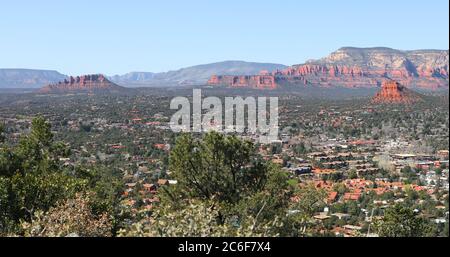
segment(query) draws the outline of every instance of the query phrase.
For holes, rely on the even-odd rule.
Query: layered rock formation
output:
[[[81,92],[86,91],[90,92],[109,91],[118,91],[123,90],[123,88],[109,81],[105,76],[100,74],[94,75],[86,75],[74,77],[69,77],[69,78],[54,84],[51,84],[39,90],[40,93],[57,93],[74,92],[78,91]]]
[[[356,88],[370,88],[379,86],[386,79],[392,79],[397,81],[409,88],[416,88],[432,90],[443,89],[448,89],[449,81],[449,58],[448,51],[434,50],[402,51],[386,48],[342,48],[327,57],[319,60],[313,60],[301,65],[297,65],[284,69],[278,70],[265,75],[274,77],[275,81],[275,87],[286,84],[301,86],[337,87]],[[209,82],[210,85],[216,85],[237,86],[232,81],[236,80],[241,81],[252,81],[253,79],[248,76],[241,76],[231,81],[227,76],[218,77],[222,79],[213,78]],[[254,75],[255,79],[261,75]],[[249,83],[248,86],[253,87]]]
[[[232,87],[250,87],[256,89],[274,89],[278,86],[275,81],[276,79],[274,75],[265,75],[243,76],[228,76],[212,76],[208,83],[210,85],[219,85],[224,84],[228,85]]]
[[[372,103],[379,104],[412,104],[423,100],[421,96],[413,91],[406,88],[399,83],[391,80],[383,82],[381,89],[372,100]]]

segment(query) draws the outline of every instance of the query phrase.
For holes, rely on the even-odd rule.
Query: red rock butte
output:
[[[390,80],[383,82],[381,90],[378,92],[372,100],[372,103],[379,104],[412,104],[423,100],[419,94],[406,88],[399,83],[395,81]]]
[[[92,75],[86,75],[74,77],[69,77],[69,78],[54,84],[52,84],[42,88],[39,92],[44,93],[61,92],[84,91],[93,91],[114,90],[121,89],[121,87],[109,81],[104,75],[98,74]]]

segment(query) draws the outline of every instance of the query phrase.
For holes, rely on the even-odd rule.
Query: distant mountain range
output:
[[[205,84],[212,75],[217,74],[235,74],[239,75],[250,74],[257,74],[262,70],[266,70],[271,71],[288,67],[282,64],[260,63],[237,61],[226,61],[216,63],[201,65],[185,68],[179,70],[160,73],[144,72],[133,72],[122,75],[109,76],[108,79],[117,84],[126,87],[174,86],[191,85],[198,85]],[[40,88],[50,84],[57,83],[70,77],[55,71],[22,69],[0,69],[0,88]]]
[[[161,86],[200,85],[205,84],[211,76],[215,74],[234,75],[255,75],[264,70],[271,71],[287,68],[287,66],[281,64],[248,62],[240,61],[224,61],[226,62],[221,62],[195,66],[181,69],[179,70],[160,73],[138,72],[134,72],[123,75],[118,75],[110,77],[112,81],[120,85],[129,87],[152,86]]]
[[[39,88],[51,83],[62,81],[68,77],[56,71],[46,70],[19,69],[18,69],[0,69],[0,88]]]
[[[200,65],[162,73],[142,72],[133,72],[122,75],[104,76],[113,83],[125,87],[159,87],[203,85],[248,88],[265,89],[274,89],[284,85],[293,88],[299,87],[342,88],[379,88],[382,82],[388,79],[395,80],[405,87],[432,90],[448,89],[449,81],[449,50],[430,50],[402,51],[384,47],[366,48],[344,47],[321,59],[308,61],[306,63],[289,67],[281,64],[248,62],[240,61],[229,61]],[[0,69],[0,89],[11,88],[38,88],[64,81],[70,77],[55,71],[20,69]]]

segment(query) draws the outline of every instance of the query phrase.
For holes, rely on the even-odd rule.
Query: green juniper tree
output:
[[[150,222],[154,224],[153,228],[160,228],[155,231],[150,227],[144,227],[148,234],[155,234],[160,236],[169,235],[197,236],[197,231],[202,231],[203,236],[226,235],[230,236],[255,235],[274,236],[283,234],[282,221],[286,217],[290,194],[288,177],[276,167],[261,159],[256,153],[254,146],[251,142],[241,140],[234,136],[227,136],[213,132],[207,134],[201,139],[195,138],[188,133],[180,136],[171,152],[169,166],[173,177],[179,182],[175,185],[160,188],[161,205],[157,207]],[[185,233],[173,231],[172,227],[183,227],[192,225],[177,214],[182,212],[185,217],[192,217],[199,229],[193,230],[186,227]],[[193,206],[208,211],[208,215],[199,214]],[[129,231],[124,235],[131,235]],[[133,231],[137,231],[135,225]]]
[[[101,175],[108,173],[78,167],[73,171],[65,169],[59,160],[63,157],[67,157],[70,152],[64,143],[54,141],[50,125],[43,117],[33,119],[30,133],[23,136],[16,146],[3,145],[0,149],[0,234],[5,235],[28,233],[21,231],[20,223],[33,222],[38,213],[44,213],[67,200],[74,199],[77,193],[93,193],[90,202],[90,207],[95,215],[101,216],[111,211],[113,204],[117,203],[117,196],[119,189],[117,180],[111,176]]]
[[[422,218],[418,217],[416,213],[411,209],[402,205],[398,204],[385,210],[384,216],[382,220],[376,223],[376,227],[378,234],[382,237],[423,237],[428,235],[429,229],[426,223]]]

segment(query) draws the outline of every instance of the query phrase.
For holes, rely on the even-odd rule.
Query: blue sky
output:
[[[273,1],[265,0],[167,0],[162,1],[142,0],[80,0],[74,1],[48,0],[32,1],[19,0],[5,1],[0,4],[0,68],[21,68],[54,69],[66,74],[75,75],[89,73],[121,74],[131,71],[165,71],[193,65],[228,60],[239,60],[281,63],[289,65],[303,62],[309,59],[322,57],[343,46],[355,46],[359,47],[384,46],[400,49],[449,49],[449,0],[339,0],[306,1],[294,0]]]

